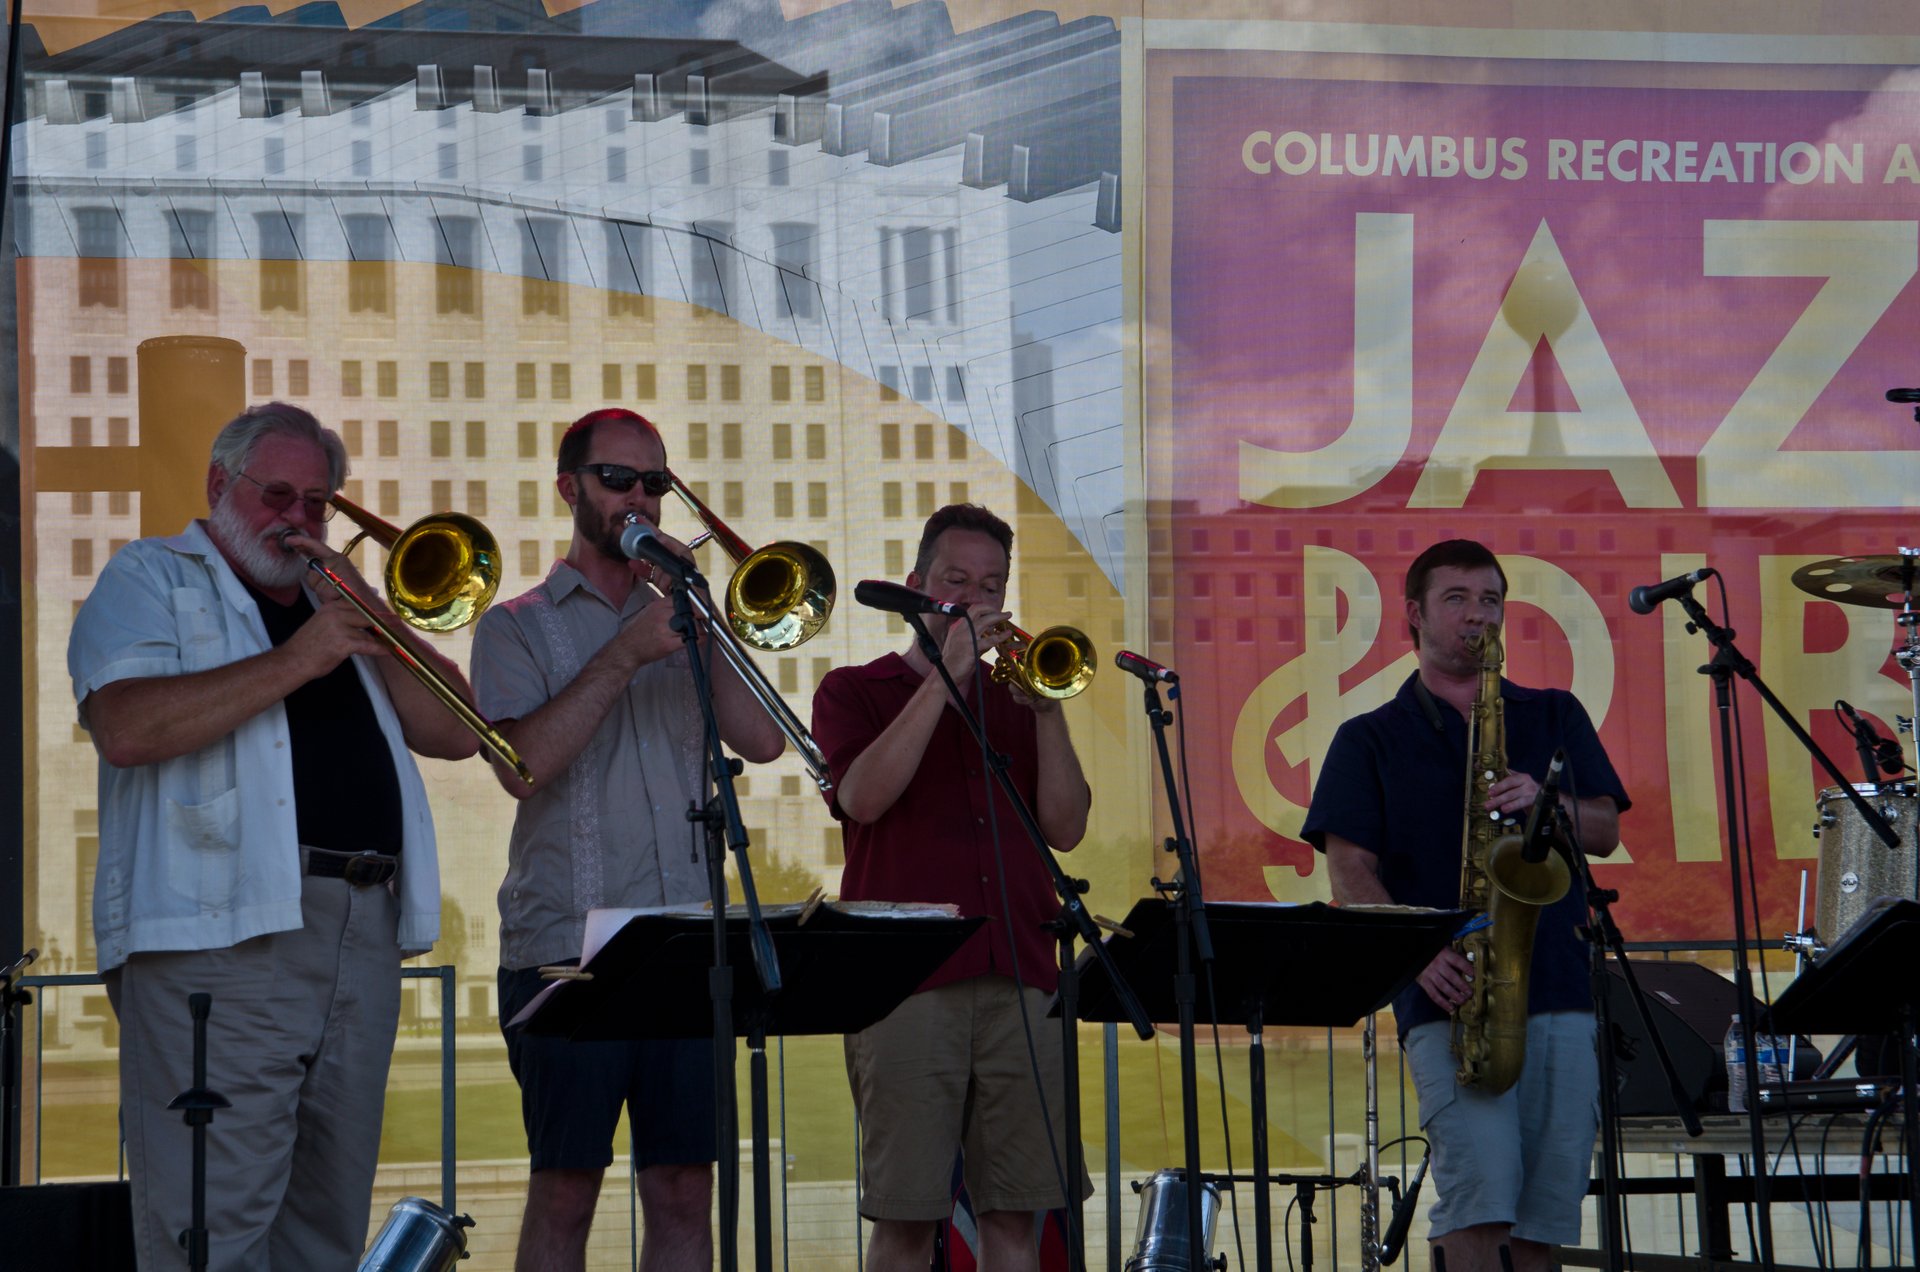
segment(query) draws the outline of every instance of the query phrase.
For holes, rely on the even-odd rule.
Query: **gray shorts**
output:
[[[1414,1028],[1402,1044],[1418,1092],[1420,1122],[1432,1146],[1432,1171],[1438,1196],[1430,1212],[1430,1240],[1478,1224],[1511,1225],[1513,1237],[1553,1245],[1573,1245],[1580,1238],[1582,1203],[1587,1190],[1598,1123],[1598,1079],[1594,1016],[1581,1011],[1537,1014],[1529,1020],[1526,1063],[1519,1083],[1495,1097],[1458,1084],[1450,1044],[1451,1022],[1434,1022]]]

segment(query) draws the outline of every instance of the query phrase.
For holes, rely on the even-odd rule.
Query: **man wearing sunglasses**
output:
[[[479,710],[493,719],[534,774],[531,786],[496,764],[501,783],[518,801],[501,906],[500,1016],[522,1101],[532,1168],[516,1263],[517,1269],[580,1269],[621,1109],[628,1110],[644,1225],[643,1268],[710,1268],[713,1259],[709,1220],[715,1141],[712,1049],[709,1041],[576,1042],[527,1034],[507,1024],[544,985],[540,968],[578,960],[589,908],[698,903],[708,897],[701,832],[685,815],[707,795],[701,715],[663,576],[624,555],[618,543],[629,513],[656,527],[670,483],[663,440],[650,422],[629,410],[592,411],[570,427],[559,446],[557,489],[574,513],[569,552],[538,586],[482,616],[472,651]],[[785,740],[724,659],[708,658],[721,734],[729,748],[753,763],[777,758]],[[662,533],[661,541],[682,554],[685,546]]]
[[[328,586],[307,590],[307,559],[321,557],[378,610],[384,607],[349,561],[325,543],[330,498],[347,471],[341,440],[303,409],[277,402],[245,411],[216,436],[206,480],[210,515],[174,537],[138,539],[114,555],[74,622],[68,656],[80,717],[100,752],[99,857],[92,911],[100,966],[120,1025],[120,1089],[140,1267],[187,1267],[179,1236],[191,1224],[191,1132],[169,1102],[194,1084],[190,994],[210,993],[206,1085],[226,1098],[207,1135],[206,1213],[211,1267],[338,1268],[354,1266],[365,1243],[381,1127],[381,1101],[398,1020],[400,959],[429,949],[438,936],[440,897],[431,813],[412,752],[453,760],[474,754],[477,739],[368,632],[369,621]],[[458,670],[389,621],[414,654],[463,686]]]

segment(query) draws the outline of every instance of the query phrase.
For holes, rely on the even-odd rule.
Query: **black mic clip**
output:
[[[1901,404],[1915,404],[1915,421],[1920,423],[1920,388],[1903,387],[1886,390],[1886,399],[1890,402]]]
[[[1558,793],[1567,757],[1563,747],[1554,753],[1545,778],[1539,788],[1528,814],[1523,833],[1522,859],[1531,865],[1544,861],[1557,832]]]

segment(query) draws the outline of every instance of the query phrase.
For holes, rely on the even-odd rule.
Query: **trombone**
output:
[[[824,753],[801,721],[752,660],[744,644],[768,652],[794,648],[818,633],[829,617],[838,591],[832,567],[822,553],[798,541],[779,541],[754,551],[675,476],[669,472],[672,488],[736,566],[726,589],[725,623],[718,622],[700,593],[688,591],[694,611],[706,622],[722,655],[799,755],[821,792],[831,791],[833,783]],[[638,514],[629,513],[625,520],[630,524],[639,520]]]
[[[1049,627],[1034,637],[1011,623],[1001,625],[1012,637],[999,648],[990,676],[997,683],[1012,685],[1031,697],[1064,701],[1084,691],[1094,678],[1096,654],[1091,640],[1079,629],[1064,625]]]
[[[476,619],[497,590],[501,572],[497,542],[480,522],[457,512],[432,514],[402,531],[336,493],[330,501],[361,528],[342,551],[349,551],[363,538],[371,538],[388,550],[384,581],[394,612],[411,626],[430,631],[450,631]],[[473,708],[442,674],[416,656],[339,573],[316,557],[307,557],[308,567],[322,577],[370,623],[372,633],[386,645],[396,659],[478,737],[483,746],[531,785],[532,773],[503,735]]]

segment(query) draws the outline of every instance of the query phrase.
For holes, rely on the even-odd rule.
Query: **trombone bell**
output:
[[[759,549],[741,562],[728,583],[726,608],[730,628],[741,641],[766,652],[790,649],[812,638],[828,620],[835,598],[835,579],[830,565],[822,554],[800,541],[781,541]]]
[[[458,513],[438,513],[418,521],[399,537],[389,552],[385,576],[389,601],[399,615],[413,627],[435,631],[453,630],[472,622],[494,597],[502,574],[496,541],[480,522]]]
[[[1079,629],[1062,625],[1047,628],[1036,636],[1029,636],[1017,627],[1012,627],[1013,639],[1002,647],[992,669],[992,677],[996,682],[1013,685],[1031,697],[1063,700],[1076,696],[1087,688],[1095,673],[1095,651],[1091,640]]]
[[[383,579],[388,600],[395,613],[410,626],[427,631],[451,631],[474,621],[495,596],[503,572],[496,539],[479,520],[453,511],[429,514],[403,531],[336,493],[331,501],[359,527],[359,532],[342,550],[349,553],[360,538],[371,538],[388,551]]]

